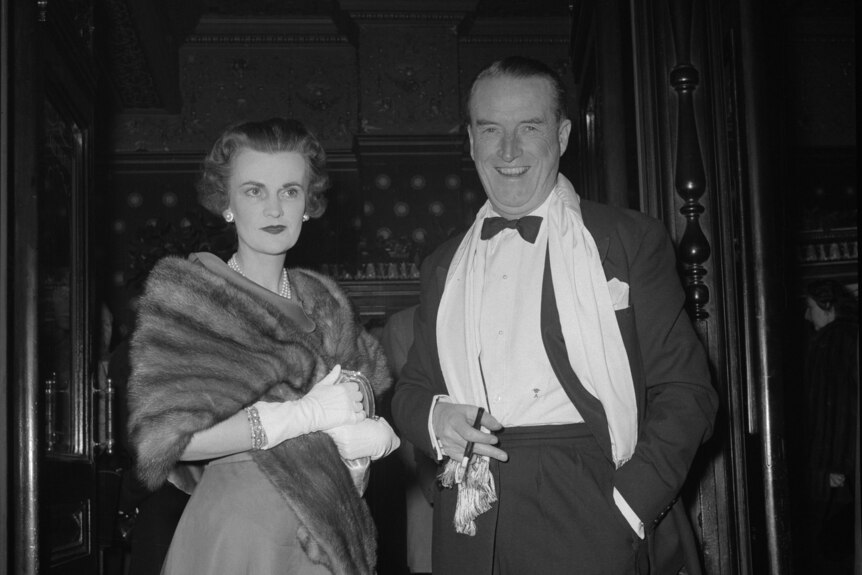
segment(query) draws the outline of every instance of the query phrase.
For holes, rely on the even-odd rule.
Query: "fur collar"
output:
[[[291,270],[290,279],[306,313],[317,327],[308,334],[277,308],[203,266],[180,258],[166,257],[153,269],[140,304],[138,325],[131,342],[132,373],[129,384],[129,435],[136,452],[137,473],[151,489],[162,484],[195,433],[212,426],[261,398],[283,400],[301,397],[338,362],[345,369],[362,371],[372,383],[377,399],[392,385],[380,344],[357,325],[349,299],[331,279],[307,270]],[[253,452],[253,458],[304,524],[298,535],[310,558],[330,567],[333,573],[372,573],[375,566],[375,531],[373,522],[329,436],[315,432],[289,441],[267,451]]]

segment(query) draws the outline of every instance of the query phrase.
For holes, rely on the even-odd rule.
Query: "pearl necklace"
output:
[[[283,268],[281,273],[280,284],[278,295],[286,299],[292,299],[292,289],[288,277],[287,270]],[[234,271],[244,277],[246,277],[236,258],[236,254],[233,255],[228,262],[228,266]]]

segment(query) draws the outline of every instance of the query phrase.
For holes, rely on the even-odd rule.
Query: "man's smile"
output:
[[[496,170],[499,173],[504,176],[511,177],[515,177],[520,176],[526,173],[530,169],[528,165],[527,167],[497,167]]]

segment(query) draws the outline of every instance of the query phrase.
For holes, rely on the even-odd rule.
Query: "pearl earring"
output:
[[[302,217],[302,221],[305,222],[309,221],[310,217],[308,214],[304,214]]]
[[[223,215],[226,222],[230,223],[234,221],[234,215],[230,210],[226,210]]]

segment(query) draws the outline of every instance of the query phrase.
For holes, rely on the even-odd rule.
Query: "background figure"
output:
[[[406,541],[407,563],[410,573],[432,573],[431,552],[433,509],[433,501],[437,468],[436,463],[420,452],[407,440],[402,439],[401,445],[396,453],[404,465],[406,509]],[[412,306],[391,315],[384,326],[381,341],[387,356],[393,376],[396,380],[404,364],[413,341],[413,321],[417,306]]]
[[[148,488],[136,477],[132,464],[123,469],[118,498],[116,524],[118,535],[130,548],[124,575],[159,575],[175,530],[190,495],[182,491],[169,481],[154,491]],[[130,371],[129,355],[129,340],[125,339],[112,352],[108,368],[108,375],[114,387],[117,402],[117,425],[120,432],[117,448],[131,462],[133,451],[129,445],[126,430],[128,415],[126,396]]]
[[[142,483],[134,474],[133,450],[128,441],[127,429],[128,417],[127,391],[131,368],[129,357],[129,333],[134,329],[136,309],[142,287],[138,282],[129,286],[133,291],[128,301],[126,324],[129,328],[123,336],[117,333],[121,330],[103,329],[103,336],[114,335],[114,338],[103,338],[103,345],[108,346],[106,340],[114,339],[113,351],[105,352],[105,374],[113,389],[114,441],[113,453],[100,455],[100,471],[105,499],[99,508],[105,515],[106,530],[103,536],[105,575],[159,575],[175,530],[190,495],[168,482],[154,491]]]
[[[807,346],[803,376],[800,435],[802,449],[799,473],[803,480],[805,537],[800,548],[807,551],[807,573],[851,573],[853,560],[854,516],[857,503],[855,499],[856,463],[859,448],[858,427],[859,376],[858,369],[858,303],[841,284],[833,280],[817,280],[806,287],[806,319],[814,328]]]

